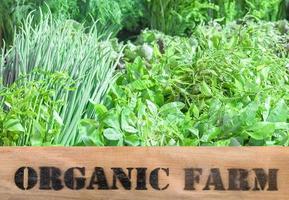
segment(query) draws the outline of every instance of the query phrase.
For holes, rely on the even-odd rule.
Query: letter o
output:
[[[21,167],[16,171],[14,179],[16,186],[22,190],[27,190],[31,189],[37,184],[37,180],[38,178],[37,173],[34,169],[30,167]],[[24,182],[24,172],[26,168],[28,169],[28,180],[27,187],[25,187]]]

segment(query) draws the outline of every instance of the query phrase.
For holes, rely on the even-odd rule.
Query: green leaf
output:
[[[222,108],[222,102],[218,99],[213,99],[209,106],[209,110],[208,112],[209,116],[212,116],[216,114],[217,113],[219,113],[221,108]]]
[[[119,114],[117,110],[115,109],[114,109],[109,112],[107,112],[105,116],[103,121],[104,123],[107,127],[111,127],[115,129],[119,129],[118,130],[120,129]]]
[[[275,125],[274,123],[266,122],[259,122],[250,127],[246,133],[252,137],[253,139],[258,140],[263,140],[267,138],[272,136],[275,130]]]
[[[242,146],[239,141],[235,138],[231,138],[230,141],[229,147],[230,146]]]
[[[19,119],[12,119],[14,118],[10,119],[6,121],[4,121],[3,126],[4,130],[6,130],[12,132],[25,132],[25,130],[23,126],[22,127],[21,123]]]
[[[31,145],[34,146],[41,146],[43,142],[43,140],[45,136],[45,132],[44,128],[40,125],[38,121],[34,120],[33,121],[33,131],[31,136],[30,137]]]
[[[289,114],[288,107],[284,100],[285,99],[281,99],[272,110],[271,110],[269,115],[267,121],[272,122],[286,122]]]
[[[104,146],[103,142],[100,135],[101,135],[99,130],[98,129],[98,123],[94,120],[88,119],[84,119],[80,122],[79,127],[79,132],[77,142],[77,144],[83,144],[86,146]]]
[[[168,103],[164,105],[160,108],[160,113],[162,116],[166,116],[170,114],[174,114],[180,112],[180,110],[184,108],[185,106],[185,104],[181,102],[171,102],[173,103]]]
[[[108,111],[106,107],[102,104],[94,104],[94,107],[96,114],[97,119],[102,118]]]
[[[146,100],[148,107],[151,113],[156,115],[157,113],[158,115],[158,109],[156,105],[152,102],[148,100]]]
[[[270,113],[271,103],[271,98],[272,97],[268,96],[265,101],[263,110],[262,115],[262,116],[265,122],[266,121],[268,120],[268,117]]]
[[[135,81],[129,84],[128,87],[132,90],[139,90],[139,91],[147,89],[153,87],[154,85],[153,81],[149,80],[135,80]]]
[[[56,121],[59,125],[63,126],[63,121],[59,114],[57,113],[59,112],[53,111],[53,116],[55,121],[56,119]]]
[[[154,91],[153,99],[151,96],[151,98],[155,104],[159,106],[163,105],[165,100],[164,97],[163,93],[160,91]]]
[[[217,138],[217,135],[218,137],[221,133],[221,129],[218,127],[209,127],[205,134],[202,136],[201,141],[206,142],[210,142],[212,140]]]
[[[132,126],[133,124],[133,120],[136,120],[136,116],[135,118],[133,111],[132,113],[128,108],[124,108],[121,113],[121,129],[126,132],[131,133],[136,133],[139,131]]]
[[[202,81],[201,85],[200,86],[200,90],[202,94],[208,97],[212,96],[212,91],[205,81]]]
[[[192,135],[197,136],[195,137],[199,138],[199,130],[195,128],[189,128],[190,133],[192,133]]]
[[[256,123],[257,121],[257,117],[258,105],[259,107],[258,103],[254,102],[252,102],[243,109],[239,112],[241,112],[240,117],[240,121],[244,124],[242,125],[249,126],[250,126]]]
[[[112,141],[117,141],[121,139],[122,138],[122,134],[117,130],[112,128],[108,128],[104,130],[104,134],[103,132],[105,138]]]
[[[140,146],[141,143],[140,142],[139,137],[135,134],[131,135],[129,135],[125,137],[125,143],[129,145],[130,146]]]
[[[199,118],[200,114],[200,112],[198,108],[195,104],[193,104],[190,109],[190,111],[194,114],[192,115],[196,118]]]

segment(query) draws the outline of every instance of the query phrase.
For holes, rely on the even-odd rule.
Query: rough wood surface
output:
[[[204,147],[196,148],[170,147],[134,148],[130,147],[102,148],[67,148],[61,147],[27,148],[0,148],[0,200],[25,200],[29,199],[38,200],[52,200],[65,199],[69,200],[122,199],[144,200],[153,199],[159,200],[180,199],[256,199],[289,199],[289,149],[280,147],[218,148],[210,148]],[[85,175],[81,176],[80,171],[74,170],[74,178],[85,177],[85,186],[77,190],[73,190],[66,186],[64,175],[67,170],[73,166],[85,169]],[[21,177],[23,177],[23,187],[28,188],[28,169],[24,169],[24,175],[18,174],[16,183],[15,175],[17,170],[22,167],[30,167],[37,173],[37,179],[30,179],[38,182],[31,189],[23,190],[16,185],[17,180],[21,184]],[[53,189],[52,181],[47,182],[39,180],[51,175],[45,173],[44,168],[51,169],[51,167],[57,168],[61,171],[56,178],[63,188]],[[128,174],[127,168],[131,168],[130,189],[126,189],[111,168],[122,168],[124,173]],[[101,181],[93,175],[96,167],[103,168],[107,182],[108,190],[98,189]],[[145,168],[146,178],[139,176],[139,185],[137,185],[137,169]],[[230,182],[229,169],[234,170],[230,172],[244,172],[242,179],[238,173]],[[262,170],[267,173],[258,179],[256,169]],[[151,175],[152,171],[159,168],[157,182],[155,175]],[[242,180],[245,185],[241,186],[242,191],[237,190],[240,183],[235,181]],[[116,179],[115,185],[118,189],[113,188],[113,174]],[[190,172],[201,172],[198,174],[190,177]],[[195,191],[189,181],[193,178]],[[157,190],[156,187],[163,188],[168,187],[163,190]],[[203,190],[207,185],[210,190]],[[185,178],[185,168],[188,173]],[[95,189],[88,189],[89,185]],[[168,174],[164,169],[168,169]],[[262,190],[262,180],[264,185]],[[141,190],[136,190],[137,186]]]

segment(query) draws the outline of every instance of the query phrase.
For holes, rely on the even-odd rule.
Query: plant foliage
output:
[[[40,122],[34,118],[30,122],[28,118],[23,118],[21,113],[17,114],[19,109],[27,115],[30,115],[14,99],[23,99],[24,108],[26,106],[25,101],[31,99],[27,103],[34,107],[31,111],[35,113],[38,120],[42,116],[48,120],[50,117],[44,116],[45,110],[60,122],[61,128],[56,131],[55,137],[51,139],[52,143],[67,145],[74,144],[77,139],[77,127],[80,120],[84,116],[90,117],[95,115],[94,110],[90,110],[89,103],[101,103],[105,94],[109,88],[114,76],[114,68],[119,56],[108,39],[104,40],[98,40],[102,33],[98,33],[94,25],[86,34],[82,25],[71,21],[56,21],[48,17],[44,17],[39,25],[35,27],[32,25],[33,17],[28,17],[23,26],[23,31],[15,37],[12,48],[2,59],[7,60],[1,64],[1,76],[4,76],[1,94],[2,101],[1,108],[4,109],[6,104],[10,106],[3,120],[8,120],[11,113],[22,125],[22,130],[24,139],[22,145],[26,145],[43,144],[45,140],[44,134],[53,132],[53,123],[47,122],[42,127]],[[50,106],[50,102],[53,104],[60,102],[60,106]],[[37,143],[30,140],[35,137],[39,137]],[[31,90],[39,90],[39,93],[31,94]],[[4,87],[13,83],[17,85],[6,88]],[[19,94],[19,98],[13,95],[14,93]]]
[[[54,145],[77,146],[250,146],[289,145],[289,102],[288,89],[289,81],[289,47],[288,0],[257,1],[253,0],[103,0],[2,0],[0,10],[0,145],[11,146],[35,146]]]

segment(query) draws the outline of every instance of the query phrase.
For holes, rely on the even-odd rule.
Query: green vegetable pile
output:
[[[140,0],[74,1],[48,1],[37,4],[26,0],[16,8],[23,8],[30,4],[27,14],[14,24],[15,35],[13,39],[6,37],[9,25],[1,26],[1,18],[9,16],[0,14],[0,36],[4,32],[0,60],[0,145],[11,146],[49,146],[53,145],[76,146],[270,146],[274,145],[289,146],[289,25],[288,21],[289,5],[288,0],[262,1],[204,1]],[[11,15],[11,22],[16,20],[16,15]],[[12,0],[6,0],[9,7]],[[28,11],[35,9],[32,13]]]

